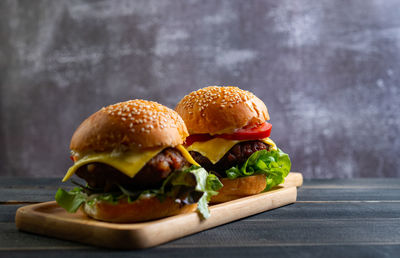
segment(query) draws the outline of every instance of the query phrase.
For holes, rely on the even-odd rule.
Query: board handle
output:
[[[302,186],[303,182],[303,177],[301,173],[295,172],[290,172],[286,178],[285,177],[285,182],[280,186],[289,187],[294,186],[298,187]]]

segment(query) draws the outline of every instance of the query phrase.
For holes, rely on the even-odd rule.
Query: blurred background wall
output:
[[[179,99],[189,92],[208,85],[235,85],[253,92],[265,102],[269,109],[273,126],[272,137],[282,149],[290,154],[293,162],[293,170],[303,172],[305,177],[329,178],[334,177],[387,177],[400,176],[400,115],[400,0],[356,0],[346,1],[317,0],[247,1],[233,0],[109,1],[1,0],[0,6],[0,175],[15,176],[62,176],[70,165],[68,145],[73,132],[84,118],[106,105],[135,98],[154,100],[173,108]]]

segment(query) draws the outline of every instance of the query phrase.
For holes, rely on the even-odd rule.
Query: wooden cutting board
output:
[[[94,220],[88,217],[80,211],[74,214],[68,213],[62,208],[57,205],[55,201],[25,206],[18,209],[16,215],[16,225],[19,230],[95,245],[103,247],[129,249],[146,248],[161,244],[175,239],[236,220],[268,210],[283,206],[295,202],[297,197],[297,187],[302,185],[303,179],[301,173],[290,173],[283,184],[270,191],[220,204],[210,206],[210,210],[211,216],[206,220],[201,220],[197,213],[182,214],[158,220],[140,223],[128,223],[122,224],[103,222]]]

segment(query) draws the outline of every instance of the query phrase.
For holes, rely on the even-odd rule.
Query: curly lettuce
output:
[[[253,153],[241,167],[237,166],[226,170],[227,177],[230,179],[234,179],[238,177],[248,176],[256,174],[266,174],[267,185],[264,191],[271,189],[271,188],[284,182],[284,178],[287,176],[290,171],[291,167],[291,162],[289,156],[278,148],[277,150],[267,151],[268,150],[263,150]]]
[[[94,205],[98,201],[105,201],[116,205],[120,199],[127,198],[130,203],[142,198],[157,197],[161,202],[167,197],[176,198],[177,201],[187,204],[198,203],[198,211],[204,219],[209,217],[208,203],[212,196],[218,194],[218,190],[222,188],[222,184],[216,176],[207,172],[204,168],[193,166],[189,168],[171,173],[159,189],[152,189],[141,191],[132,191],[118,185],[120,191],[105,193],[98,189],[93,189],[88,186],[84,186],[76,187],[70,191],[59,188],[55,196],[57,203],[67,211],[73,213],[77,211],[82,204]]]

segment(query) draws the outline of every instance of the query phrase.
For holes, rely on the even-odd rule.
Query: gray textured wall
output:
[[[177,0],[173,1],[33,1],[4,1],[0,1],[0,175],[62,176],[70,164],[68,145],[72,133],[83,119],[103,106],[116,102],[136,98],[150,99],[173,107],[184,94],[207,85],[236,85],[252,91],[262,99],[269,108],[273,126],[272,137],[292,158],[294,170],[303,172],[306,177],[377,177],[400,176],[400,121],[399,117],[400,103],[400,0],[377,1],[371,0],[334,1],[330,0],[234,1]]]

